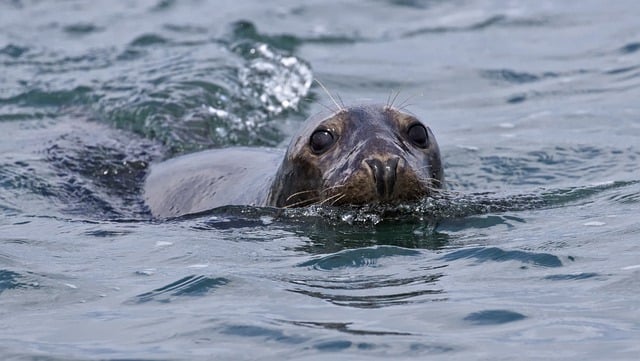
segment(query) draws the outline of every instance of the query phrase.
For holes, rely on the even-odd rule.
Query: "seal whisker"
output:
[[[410,95],[398,105],[398,109],[406,111],[406,107],[412,105],[412,104],[408,102],[410,101],[417,97],[419,95],[416,93],[414,93]]]
[[[421,179],[420,181],[425,188],[427,190],[431,192],[437,192],[441,190],[442,185],[442,181],[438,179],[430,177],[431,178]]]
[[[391,101],[391,102],[388,107],[391,108],[392,108],[400,93],[400,90],[398,90],[395,95]]]
[[[316,190],[307,190],[305,191],[300,191],[292,194],[288,197],[286,198],[285,202],[291,200],[291,198],[292,198],[299,195],[309,193],[316,192]]]
[[[339,185],[335,185],[333,186],[327,187],[323,189],[325,192],[339,188],[341,188],[345,186],[341,184],[337,184]]]
[[[343,193],[337,193],[323,200],[319,203],[319,205],[323,205],[327,203],[328,202],[333,201],[332,205],[340,199],[344,197],[346,195]]]
[[[421,170],[429,168],[431,168],[431,165],[428,165],[424,166],[416,168],[416,170]]]
[[[307,199],[301,200],[297,202],[290,204],[286,205],[285,208],[294,207],[298,206],[303,205],[307,202],[311,204],[317,201],[321,201],[319,196],[315,196]],[[289,201],[294,197],[306,194],[313,193],[317,193],[317,190],[311,189],[313,190],[308,190],[296,192],[292,194],[286,198],[285,203]],[[336,185],[329,187],[325,188],[324,191],[329,191],[338,188],[342,187],[342,185]],[[335,197],[337,195],[333,195],[323,200],[318,204],[322,204],[321,205]],[[342,193],[338,193],[338,195]]]
[[[305,205],[310,205],[318,201],[318,205],[323,205],[339,196],[344,196],[344,193],[337,193],[333,195],[320,201],[320,197],[315,197],[307,199],[302,200],[295,203],[289,204],[283,207],[286,208],[299,207]],[[288,197],[287,201],[296,195],[303,193],[315,192],[315,190],[304,191],[298,192]],[[335,186],[325,189],[329,190],[337,188],[342,186]]]
[[[286,204],[282,207],[285,208],[292,208],[299,207],[312,204],[318,200],[320,199],[318,197],[314,197],[314,198],[307,199],[294,203],[290,204]]]
[[[309,98],[305,98],[311,103],[315,103],[322,106],[322,107],[326,109],[331,113],[335,112],[335,110],[331,108],[331,107],[318,100],[313,99]]]
[[[343,100],[339,94],[337,92],[336,95],[342,107],[341,110],[345,109],[346,107]]]
[[[408,104],[404,104],[401,108],[398,109],[406,112],[410,112],[409,111],[407,108],[412,106],[416,104],[413,103],[406,103]]]
[[[447,180],[447,184],[450,185],[455,185],[453,186],[459,185],[457,186],[461,185],[461,182],[459,181],[448,179]]]
[[[325,86],[318,78],[314,79],[321,87],[337,107],[337,111],[341,111],[344,110],[344,106],[340,106],[340,105],[333,96],[328,90]]]
[[[338,197],[331,202],[330,206],[334,206],[337,202],[344,198],[346,195],[347,194],[343,193],[339,196],[341,197]]]

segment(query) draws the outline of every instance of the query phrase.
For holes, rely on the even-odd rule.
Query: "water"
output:
[[[390,359],[636,359],[640,353],[640,172],[640,108],[636,102],[640,93],[640,6],[634,1],[419,1],[319,1],[270,3],[255,1],[13,1],[0,2],[0,352],[3,360]],[[431,125],[443,152],[449,193],[443,199],[427,200],[395,211],[308,209],[289,211],[232,207],[165,222],[151,221],[140,199],[140,185],[149,163],[189,151],[231,145],[282,146],[302,120],[331,102],[312,79],[319,79],[346,103],[383,102],[399,91],[398,101]]]

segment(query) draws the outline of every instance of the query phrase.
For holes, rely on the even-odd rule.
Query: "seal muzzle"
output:
[[[376,190],[380,198],[384,200],[389,199],[393,193],[397,175],[397,169],[399,158],[397,157],[392,157],[385,160],[383,160],[376,158],[372,158],[365,160],[365,162],[371,170],[376,187]]]

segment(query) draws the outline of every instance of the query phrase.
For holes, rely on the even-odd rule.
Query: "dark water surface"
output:
[[[640,356],[640,4],[636,1],[439,1],[435,0],[307,1],[62,1],[10,0],[0,2],[0,359],[5,360],[255,360],[309,359],[596,360],[636,360]],[[149,163],[199,149],[236,145],[283,146],[302,120],[331,102],[312,79],[319,79],[347,103],[384,102],[392,95],[432,126],[444,156],[449,192],[443,199],[429,199],[396,211],[308,209],[289,211],[232,207],[167,222],[152,221],[140,199],[140,185]]]

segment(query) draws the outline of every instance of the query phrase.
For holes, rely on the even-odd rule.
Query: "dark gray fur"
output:
[[[394,203],[419,199],[442,187],[444,178],[440,152],[435,138],[428,127],[429,146],[423,149],[412,144],[407,135],[407,127],[420,121],[412,115],[385,106],[375,105],[347,107],[332,114],[319,114],[308,119],[291,141],[287,151],[263,148],[232,148],[204,151],[175,158],[153,166],[146,180],[144,198],[154,217],[167,218],[202,211],[226,205],[243,205],[289,207],[323,204],[333,205],[373,203],[377,202]],[[336,141],[329,150],[321,154],[314,154],[310,149],[309,140],[312,133],[318,128],[330,130]],[[381,171],[382,167],[393,163],[392,177]],[[381,177],[386,177],[386,183],[380,184]]]

